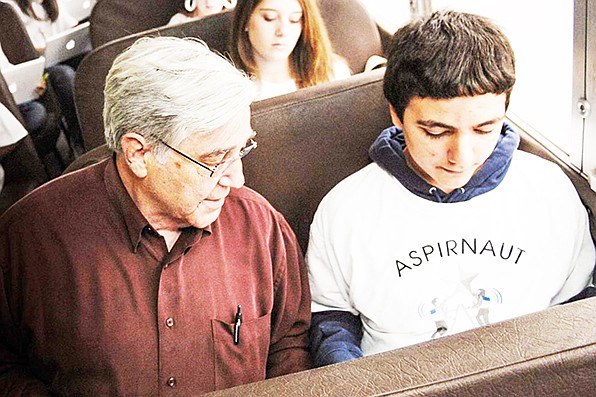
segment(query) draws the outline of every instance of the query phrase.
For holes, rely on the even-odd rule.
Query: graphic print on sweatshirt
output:
[[[457,322],[459,328],[473,328],[479,326],[487,325],[491,323],[490,314],[491,306],[499,305],[504,301],[501,294],[496,288],[473,288],[471,284],[478,274],[470,276],[465,276],[461,279],[459,284],[455,287],[452,294],[433,297],[430,301],[424,301],[418,307],[418,313],[421,318],[426,320],[433,333],[429,335],[429,339],[434,339],[451,334]]]

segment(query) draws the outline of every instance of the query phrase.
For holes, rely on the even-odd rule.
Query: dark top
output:
[[[7,211],[0,220],[0,395],[18,395],[24,392],[50,391],[59,395],[140,395],[197,394],[305,369],[310,366],[307,338],[310,318],[310,296],[304,260],[293,233],[283,217],[264,198],[248,188],[233,189],[226,200],[219,218],[206,229],[186,228],[169,253],[164,239],[153,230],[134,204],[120,179],[113,158],[53,180],[32,193]],[[234,318],[239,304],[243,308],[238,345],[233,342]]]

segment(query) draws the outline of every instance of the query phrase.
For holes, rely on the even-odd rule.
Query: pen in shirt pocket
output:
[[[242,323],[242,318],[241,305],[239,305],[238,304],[236,313],[234,319],[233,339],[234,345],[238,345],[240,341],[240,327]]]

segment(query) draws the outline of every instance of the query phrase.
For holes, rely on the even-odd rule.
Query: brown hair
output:
[[[43,0],[41,5],[46,12],[49,18],[52,22],[56,21],[59,15],[59,10],[57,0]],[[34,11],[31,5],[32,0],[16,0],[17,4],[23,13],[37,20],[42,20]]]
[[[387,67],[384,78],[384,94],[402,122],[405,109],[413,97],[444,99],[466,96],[482,95],[487,93],[506,94],[506,109],[515,81],[515,57],[509,40],[496,24],[487,18],[477,15],[447,10],[434,12],[430,16],[413,21],[397,30],[393,37],[388,53]]]
[[[298,0],[303,12],[302,32],[295,47],[290,56],[291,73],[295,80],[298,87],[302,88],[315,85],[329,81],[333,74],[333,53],[330,40],[316,0]],[[230,41],[230,50],[232,59],[236,66],[251,74],[255,74],[257,70],[250,41],[246,30],[249,20],[255,9],[262,0],[238,0],[234,11],[232,29]]]

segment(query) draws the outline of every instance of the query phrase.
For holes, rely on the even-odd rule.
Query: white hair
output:
[[[134,132],[141,134],[151,143],[155,144],[161,140],[174,146],[190,135],[195,133],[208,134],[230,121],[252,102],[256,93],[255,85],[244,72],[237,69],[224,57],[211,51],[203,41],[195,38],[155,37],[145,37],[139,39],[116,58],[107,76],[104,94],[104,128],[106,141],[109,147],[117,153],[121,152],[121,138],[125,133]],[[162,145],[157,145],[156,155],[162,157],[164,149]]]

